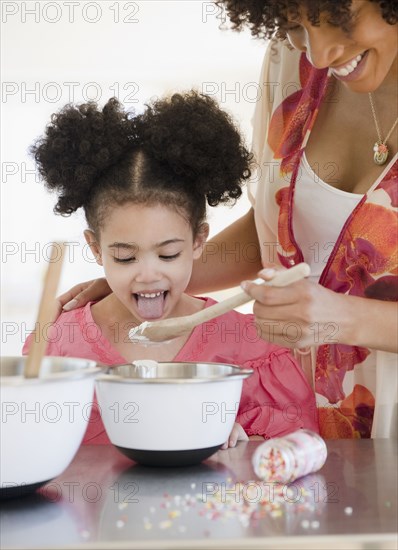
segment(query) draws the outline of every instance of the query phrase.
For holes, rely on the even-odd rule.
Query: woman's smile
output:
[[[343,64],[336,66],[332,66],[330,67],[332,75],[339,79],[345,81],[351,80],[359,77],[363,69],[366,62],[368,51],[363,52],[363,53],[356,56],[347,62]]]

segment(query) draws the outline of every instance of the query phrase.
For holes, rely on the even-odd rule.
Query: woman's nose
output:
[[[341,33],[341,29],[327,29],[322,26],[318,27],[314,27],[306,31],[303,48],[310,63],[317,69],[324,69],[339,63],[344,62],[345,37]]]

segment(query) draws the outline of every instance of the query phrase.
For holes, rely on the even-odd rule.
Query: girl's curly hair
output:
[[[321,12],[327,14],[329,22],[345,30],[349,28],[351,17],[350,8],[353,0],[266,0],[262,1],[256,0],[215,0],[216,5],[224,7],[234,30],[241,30],[245,25],[249,27],[253,36],[260,38],[270,38],[274,36],[282,40],[286,38],[287,16],[295,18],[299,16],[299,7],[304,7],[308,19],[312,25],[318,25]],[[379,4],[382,16],[386,22],[393,25],[398,22],[398,4],[396,0],[368,0],[372,2]]]
[[[109,207],[130,202],[142,204],[161,204],[174,206],[187,217],[195,233],[206,216],[206,201],[211,207],[221,203],[235,202],[242,194],[241,186],[251,175],[252,154],[246,149],[241,135],[230,116],[220,108],[213,98],[191,91],[148,103],[143,114],[127,113],[116,98],[111,98],[101,110],[96,103],[68,105],[52,117],[44,136],[35,142],[31,150],[47,188],[59,194],[54,211],[67,216],[83,206],[90,227],[95,231],[102,225]]]

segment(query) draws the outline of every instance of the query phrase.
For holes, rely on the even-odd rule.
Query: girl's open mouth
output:
[[[169,291],[147,291],[149,292],[135,293],[133,295],[137,304],[138,311],[140,315],[143,319],[157,319],[162,317],[164,312],[164,308],[166,297]]]

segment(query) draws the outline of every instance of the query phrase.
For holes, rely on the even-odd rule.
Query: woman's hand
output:
[[[337,343],[397,353],[398,349],[398,324],[397,303],[387,301],[340,294],[308,280],[302,280],[284,287],[261,286],[249,281],[242,282],[242,287],[255,301],[253,310],[259,335],[265,340],[289,348],[299,348]],[[266,268],[259,272],[260,277],[270,281],[275,274],[275,268]]]
[[[57,298],[57,318],[63,310],[68,311],[85,305],[91,301],[97,301],[111,293],[111,290],[105,278],[99,278],[78,284]]]
[[[238,440],[245,440],[245,441],[249,440],[249,439],[246,433],[243,428],[240,424],[235,422],[227,442],[225,442],[221,448],[221,449],[225,450],[229,447],[235,447]]]
[[[347,307],[351,298],[334,292],[308,280],[302,280],[284,287],[261,286],[248,281],[242,282],[242,288],[256,300],[253,309],[259,335],[265,340],[289,348],[300,348],[308,346],[349,341],[350,314]],[[276,268],[267,268],[259,272],[259,276],[270,281],[276,272]]]

